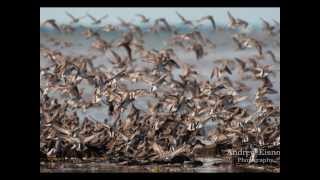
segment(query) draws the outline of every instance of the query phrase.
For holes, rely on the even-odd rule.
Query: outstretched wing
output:
[[[209,18],[208,18],[211,22],[213,29],[216,30],[216,24],[214,19],[212,18],[214,17],[209,16]]]
[[[233,42],[236,44],[238,49],[242,49],[242,45],[238,39],[234,37],[232,37]]]
[[[242,70],[244,70],[246,66],[245,62],[244,62],[240,59],[236,57],[235,59],[240,66]]]
[[[210,78],[211,80],[214,76],[216,69],[217,68],[213,68],[211,72]]]
[[[70,17],[74,22],[76,19],[76,18],[70,14],[70,13],[66,11],[67,12],[65,12],[68,17]]]
[[[263,25],[263,27],[267,28],[271,26],[270,25],[267,21],[262,18],[259,19],[262,21]]]
[[[262,47],[257,41],[255,44],[255,48],[256,48],[260,56],[261,55],[263,54],[262,50]]]
[[[61,28],[55,23],[55,21],[50,19],[50,20],[45,21],[43,24],[48,24],[48,23],[52,26],[57,30],[60,32],[62,32]]]
[[[188,21],[182,16],[182,15],[177,12],[176,13],[180,19],[184,22]]]
[[[236,20],[235,19],[231,14],[229,11],[227,13],[228,17],[231,22],[231,24],[234,24]]]
[[[143,20],[147,20],[147,19],[144,15],[140,14],[137,14],[135,15],[139,17]]]
[[[103,16],[98,20],[102,20],[108,17],[108,14],[107,14]]]
[[[118,64],[119,63],[121,62],[121,57],[115,52],[111,49],[110,50],[111,52]]]
[[[160,21],[164,23],[166,27],[169,31],[173,31],[172,30],[170,26],[167,21],[163,18],[161,18]]]
[[[97,21],[97,19],[88,13],[87,12],[87,16],[95,22]]]

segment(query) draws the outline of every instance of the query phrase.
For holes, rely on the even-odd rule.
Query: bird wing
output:
[[[91,15],[87,13],[87,16],[93,20],[95,23],[97,20],[97,19]]]
[[[51,22],[47,22],[49,23],[56,29],[60,32],[62,32],[61,28],[54,22],[53,21],[49,21]]]
[[[233,24],[234,24],[236,20],[235,19],[228,10],[227,14],[229,19],[230,19],[232,25]]]
[[[265,53],[268,53],[271,57],[274,62],[276,62],[276,58],[273,52],[269,50]]]
[[[173,67],[180,68],[180,66],[178,62],[175,61],[177,60],[170,59],[168,63],[172,64],[173,65],[175,66]]]
[[[192,47],[193,50],[196,54],[197,59],[198,59],[202,58],[204,54],[202,46],[200,44],[197,44],[193,45],[193,49]]]
[[[102,20],[108,17],[108,14],[107,14],[103,16],[98,20]]]
[[[256,63],[255,59],[249,58],[248,60],[251,62],[253,67],[256,68],[257,66],[257,61]]]
[[[184,22],[188,21],[182,16],[182,15],[177,12],[176,13],[180,19]]]
[[[76,18],[70,14],[70,13],[66,11],[66,13],[65,11],[66,15],[70,17],[73,21],[77,19]]]
[[[235,59],[240,66],[242,70],[243,69],[244,70],[246,65],[245,62],[244,62],[240,59],[236,57]]]
[[[262,52],[262,47],[257,41],[255,44],[255,47],[258,51],[259,55],[260,55],[264,54]]]
[[[216,30],[216,24],[213,18],[211,17],[208,19],[211,21],[213,29]]]
[[[199,31],[193,31],[193,34],[202,42],[200,43],[205,43],[204,40],[203,36],[202,35]]]
[[[121,58],[116,52],[115,52],[111,49],[110,50],[111,52],[118,64],[119,62],[120,64]]]
[[[242,45],[238,39],[234,37],[232,37],[233,42],[237,45],[238,49],[241,49],[242,47]]]
[[[163,75],[158,79],[152,82],[152,84],[159,84],[163,82],[164,79],[165,81],[165,77],[166,78],[168,74],[165,74]]]
[[[205,20],[208,19],[208,16],[203,16],[205,17],[202,17],[198,20],[195,22],[200,22]]]
[[[269,87],[267,87],[267,93],[270,94],[276,94],[279,93],[275,90]]]
[[[216,69],[215,67],[214,67],[211,72],[210,78],[211,80],[214,76]]]
[[[275,26],[280,26],[280,23],[277,21],[273,19],[273,22],[277,25]]]
[[[82,19],[88,16],[81,16],[79,17],[78,18],[78,19]]]
[[[232,73],[230,69],[227,65],[225,65],[224,70],[225,71],[231,75]]]
[[[124,20],[122,18],[118,17],[118,19],[123,26],[126,26],[128,23]]]
[[[246,28],[248,26],[248,22],[244,20],[238,18],[237,20],[239,24],[241,24],[245,26]]]
[[[128,55],[130,62],[132,59],[131,48],[130,48],[129,44],[123,44],[122,46],[124,47]]]
[[[269,23],[265,20],[262,18],[259,19],[262,21],[264,27],[269,27]]]
[[[166,20],[164,19],[160,19],[161,23],[162,21],[166,27],[169,31],[173,31],[172,30],[170,26]]]
[[[136,16],[140,17],[142,20],[146,20],[147,19],[144,15],[140,14],[136,14]]]

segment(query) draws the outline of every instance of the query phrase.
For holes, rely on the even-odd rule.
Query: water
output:
[[[121,173],[173,173],[177,172],[182,173],[222,173],[220,172],[229,173],[252,172],[263,172],[262,170],[252,169],[233,166],[232,164],[224,162],[224,160],[217,158],[202,158],[203,165],[198,167],[193,167],[192,165],[184,164],[151,165],[136,166],[136,165],[129,166],[127,165],[119,165],[103,161],[101,162],[94,162],[76,163],[56,162],[52,162],[44,163],[40,165],[40,171],[43,173],[116,173],[114,172]]]

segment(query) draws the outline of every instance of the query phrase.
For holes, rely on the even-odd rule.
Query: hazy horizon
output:
[[[204,16],[211,15],[213,16],[217,24],[224,24],[229,22],[227,11],[229,11],[234,17],[246,20],[252,25],[256,25],[261,23],[260,17],[266,19],[267,21],[276,20],[280,23],[280,8],[40,8],[40,23],[47,19],[55,19],[59,23],[68,23],[72,20],[64,13],[67,11],[76,17],[84,16],[87,12],[88,13],[98,18],[108,14],[108,17],[103,20],[103,24],[108,23],[117,23],[119,22],[117,18],[120,17],[128,21],[135,23],[140,23],[140,18],[135,14],[143,14],[153,22],[156,18],[163,17],[167,19],[169,23],[180,23],[181,21],[177,15],[176,16],[176,11],[183,15],[186,19],[190,20],[194,20],[199,19]],[[92,21],[87,17],[82,19],[80,24],[86,25],[90,25]]]

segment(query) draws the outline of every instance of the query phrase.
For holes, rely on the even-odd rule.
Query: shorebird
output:
[[[156,26],[157,27],[161,21],[165,26],[165,29],[170,32],[172,32],[172,28],[171,27],[168,23],[165,18],[159,18],[155,20],[155,22],[154,26]]]
[[[141,39],[143,37],[143,33],[142,29],[138,26],[133,24],[131,24],[130,29],[132,33],[137,33]]]
[[[164,82],[165,82],[165,78],[169,75],[165,74],[163,75],[159,78],[153,81],[150,81],[146,79],[143,79],[144,81],[151,85],[151,90],[150,88],[151,93],[157,92],[155,91],[157,91],[159,86]],[[157,97],[157,94],[155,93],[155,97]]]
[[[48,25],[50,25],[57,30],[57,31],[62,32],[62,31],[58,25],[57,24],[55,20],[53,19],[49,19],[45,21],[44,21],[42,25],[50,24]]]
[[[261,45],[256,39],[252,38],[248,38],[244,41],[243,45],[248,48],[255,48],[258,52],[258,57],[262,57],[263,55],[262,47]]]
[[[266,51],[266,54],[270,55],[271,58],[274,63],[280,63],[280,61],[276,59],[276,57],[272,51],[271,50],[267,50],[269,51]]]
[[[110,51],[112,54],[114,58],[113,59],[115,60],[109,60],[113,65],[117,65],[114,67],[121,68],[122,68],[128,65],[128,62],[129,58],[126,58],[122,59],[119,54],[118,55],[115,51],[114,52],[111,48]]]
[[[208,15],[210,16],[205,16],[201,18],[198,20],[197,21],[197,22],[201,22],[205,20],[209,20],[211,22],[213,30],[216,31],[216,24],[214,19],[213,16],[212,16]]]
[[[276,26],[280,26],[280,23],[274,19],[273,18],[273,22],[274,22]]]
[[[141,22],[144,23],[148,23],[150,19],[145,17],[145,16],[141,14],[137,14],[135,15],[141,18]]]
[[[248,26],[248,22],[245,21],[241,19],[237,18],[237,19],[233,17],[229,11],[228,10],[227,14],[230,21],[229,27],[230,26],[231,28],[235,28],[242,27],[247,28]]]
[[[204,50],[201,44],[196,42],[195,41],[192,45],[191,49],[195,52],[196,56],[197,61],[198,60],[202,58],[205,54]]]
[[[65,12],[67,16],[71,18],[72,22],[71,20],[71,23],[77,23],[82,19],[86,17],[87,16],[75,17],[73,15],[66,11],[67,12]]]
[[[263,24],[262,29],[264,31],[268,33],[268,35],[272,35],[275,33],[272,31],[276,28],[268,23],[270,22],[268,22],[262,18],[260,18]]]
[[[96,36],[96,41],[93,42],[91,46],[94,48],[99,50],[104,53],[106,52],[106,50],[110,49],[112,47],[111,44],[104,40],[98,36],[97,38]]]
[[[226,65],[225,64],[222,68],[216,67],[213,68],[211,72],[210,79],[213,79],[211,78],[216,77],[218,79],[220,79],[223,75],[225,72],[231,75],[232,73],[228,66]]]
[[[130,27],[131,23],[126,21],[123,19],[119,17],[117,18],[120,22],[120,26],[122,26],[128,28]]]
[[[191,25],[189,26],[194,27],[193,23],[191,22],[193,21],[188,20],[180,14],[181,13],[176,12],[177,15],[185,25]]]
[[[105,25],[102,29],[103,31],[108,32],[113,32],[118,30],[118,28],[117,27],[112,25],[113,24],[109,24]]]
[[[241,50],[245,48],[241,42],[235,37],[232,37],[232,39],[236,46],[237,47],[236,50]]]
[[[101,24],[102,20],[108,17],[108,15],[107,14],[98,19],[97,19],[88,13],[87,12],[87,16],[94,22],[92,24],[96,25]]]
[[[250,69],[246,67],[246,62],[245,62],[239,58],[235,57],[237,58],[235,58],[236,62],[240,65],[238,66],[241,71],[244,72],[248,71]]]
[[[76,29],[70,25],[61,25],[61,28],[63,32],[68,33],[73,33]]]
[[[205,43],[206,46],[212,48],[213,49],[217,47],[215,43],[212,42],[209,38],[205,37],[204,39]]]
[[[94,36],[99,37],[100,37],[99,33],[94,31],[90,28],[86,29],[88,30],[82,32],[82,35],[86,37],[88,39]]]
[[[122,39],[117,45],[117,47],[122,47],[120,46],[124,47],[128,55],[129,60],[132,61],[132,55],[130,45],[133,39],[133,34],[131,32],[127,32],[129,33],[125,33],[122,37]]]

